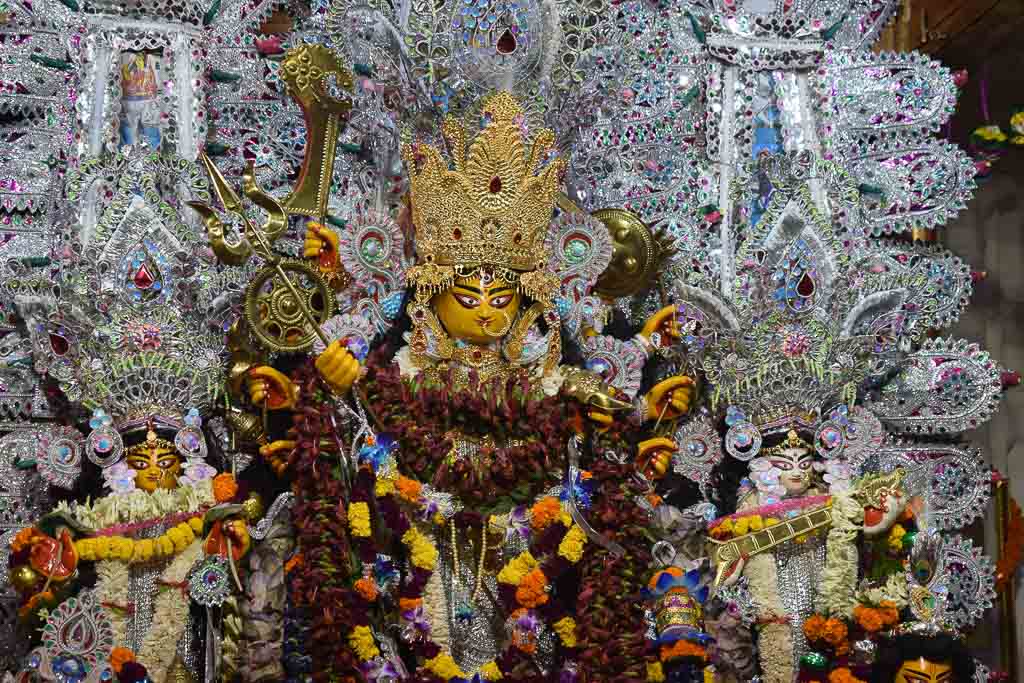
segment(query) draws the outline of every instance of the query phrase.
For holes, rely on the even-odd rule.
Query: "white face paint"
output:
[[[785,490],[787,497],[793,497],[803,495],[810,487],[812,479],[812,472],[813,456],[806,448],[798,447],[791,447],[783,450],[779,453],[771,455],[768,459],[772,467],[780,471],[779,482]]]
[[[887,489],[880,493],[879,499],[871,505],[865,506],[864,523],[864,532],[866,536],[877,536],[890,530],[906,508],[908,502],[905,494],[902,490],[898,489]]]

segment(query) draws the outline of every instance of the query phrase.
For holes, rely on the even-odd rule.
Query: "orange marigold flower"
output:
[[[516,598],[519,604],[528,608],[534,608],[547,603],[549,598],[547,592],[547,578],[541,569],[539,568],[533,570],[524,577],[516,591]]]
[[[859,679],[854,676],[849,668],[841,667],[830,672],[828,679],[829,683],[866,683],[861,679]]]
[[[222,473],[213,478],[213,493],[215,498],[218,503],[224,503],[233,500],[238,492],[238,485],[233,476],[229,473]]]
[[[362,597],[369,602],[373,602],[378,597],[378,590],[375,581],[369,578],[364,577],[355,582],[354,587],[357,593]]]
[[[542,531],[546,528],[560,515],[561,509],[561,504],[559,500],[551,495],[543,498],[533,505],[531,509],[531,526],[536,531]]]
[[[124,664],[135,661],[135,657],[133,651],[124,647],[114,647],[110,654],[109,659],[111,667],[116,674],[120,674]]]
[[[402,611],[411,611],[422,605],[422,598],[399,598],[399,606]]]
[[[34,527],[26,527],[18,532],[11,543],[11,548],[14,553],[20,552],[24,549],[32,545],[36,538],[41,536],[40,532]]]
[[[890,601],[881,601],[878,611],[883,623],[883,628],[887,628],[898,623],[899,619],[899,612],[894,603]]]
[[[813,615],[804,622],[803,631],[808,640],[813,642],[823,639],[823,634],[826,623],[826,619],[819,615]]]
[[[705,648],[701,646],[685,640],[679,640],[670,646],[665,646],[661,648],[659,656],[663,662],[679,658],[692,657],[699,658],[703,660],[707,660],[707,654]]]
[[[854,610],[854,616],[860,626],[866,631],[870,633],[875,633],[883,628],[883,620],[878,610],[858,605]]]
[[[839,619],[831,618],[826,621],[822,636],[827,643],[835,647],[846,641],[848,633],[847,625]]]
[[[418,502],[422,491],[422,483],[404,476],[399,476],[395,482],[395,486],[401,498],[409,502],[414,503]]]

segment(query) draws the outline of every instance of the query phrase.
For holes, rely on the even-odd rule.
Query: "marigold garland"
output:
[[[370,604],[354,585],[388,551],[377,547],[373,534],[358,536],[351,532],[349,516],[335,514],[339,500],[364,504],[376,498],[366,523],[392,533],[380,536],[401,539],[411,566],[393,589],[401,612],[428,611],[423,599],[439,553],[427,522],[451,523],[474,534],[492,514],[505,514],[508,504],[528,504],[551,486],[576,416],[575,404],[559,396],[540,400],[521,377],[496,389],[453,391],[450,387],[403,381],[382,353],[372,355],[361,385],[377,418],[400,446],[398,464],[414,485],[413,476],[459,498],[468,510],[442,519],[429,498],[393,475],[391,483],[364,465],[348,490],[336,476],[324,476],[323,436],[332,434],[332,405],[309,363],[294,375],[301,388],[295,428],[300,443],[289,457],[289,470],[296,474],[294,516],[303,560],[288,577],[295,605],[311,612],[309,639],[302,645],[315,662],[314,675],[326,679],[360,678],[360,661],[374,666],[386,663],[371,650],[358,651],[348,628],[364,627],[370,638],[380,599]],[[573,563],[578,547],[575,536],[562,545],[574,525],[561,507],[542,533],[530,533],[528,549],[501,569],[498,596],[505,614],[516,614],[521,583],[538,598],[534,579],[543,574],[546,585],[579,584],[579,604],[553,591],[532,616],[554,627],[575,610],[577,647],[559,641],[558,658],[574,662],[587,680],[612,680],[619,674],[642,679],[645,665],[642,615],[624,611],[601,596],[636,592],[642,587],[628,569],[650,559],[648,545],[639,532],[646,524],[646,512],[633,501],[637,492],[630,479],[631,467],[598,460],[592,489],[602,491],[585,514],[630,553],[628,563],[597,546]],[[466,462],[446,462],[451,443],[437,437],[451,428],[451,419],[487,434],[500,426],[509,440],[523,439],[524,446],[483,453],[487,467],[469,472]],[[403,655],[415,681],[459,680],[465,677],[448,652],[446,640],[434,640],[428,630],[424,636],[404,640]],[[543,678],[529,658],[518,648],[509,646],[477,672],[482,679],[534,683]],[[599,435],[595,451],[629,449],[617,426]],[[348,568],[343,563],[349,556],[356,561]],[[617,590],[603,584],[612,579]],[[579,571],[580,578],[564,576]]]
[[[406,531],[402,538],[403,543],[409,548],[411,556],[410,560],[414,566],[428,570],[433,570],[436,564],[438,552],[436,548],[426,537],[413,527]]]
[[[369,537],[371,534],[368,503],[364,502],[351,502],[348,507],[348,519],[350,528],[353,535],[357,537]]]
[[[380,652],[375,643],[371,629],[366,626],[356,626],[349,635],[349,643],[356,654],[362,661],[367,661],[379,656]]]
[[[647,662],[647,681],[654,683],[661,683],[666,680],[661,662]]]
[[[137,540],[123,536],[97,536],[77,540],[74,545],[80,559],[88,561],[99,561],[114,560],[131,564],[144,563],[156,559],[168,558],[179,554],[191,546],[203,529],[203,516],[196,516],[171,528],[164,534],[154,539],[141,539]]]

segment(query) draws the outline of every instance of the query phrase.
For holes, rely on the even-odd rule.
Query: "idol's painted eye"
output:
[[[460,305],[466,308],[475,308],[480,305],[480,301],[475,297],[469,295],[457,293],[453,293],[453,296]]]
[[[503,294],[495,297],[490,300],[491,306],[495,308],[502,308],[508,305],[514,296],[510,293],[508,294]]]
[[[782,471],[789,471],[793,469],[792,464],[787,461],[781,460],[772,460],[771,462],[772,466]]]
[[[805,470],[805,471],[810,469],[813,463],[809,460],[805,460],[800,462],[800,469]]]
[[[178,458],[175,456],[161,458],[158,462],[158,468],[165,470],[173,468],[178,462]]]
[[[143,471],[149,467],[149,460],[142,458],[129,458],[126,463],[133,469],[139,471]]]

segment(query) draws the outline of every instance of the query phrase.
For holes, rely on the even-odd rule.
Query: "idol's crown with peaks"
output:
[[[528,150],[522,106],[507,92],[500,92],[486,99],[482,107],[482,128],[467,148],[467,131],[450,116],[444,123],[443,134],[452,154],[450,161],[434,146],[423,144],[408,145],[402,150],[410,174],[412,215],[416,230],[417,249],[422,266],[473,268],[490,266],[518,271],[533,271],[543,264],[545,255],[544,244],[565,166],[564,159],[550,159],[554,144],[554,134],[546,129],[539,132]]]

